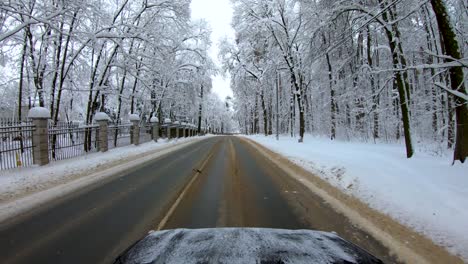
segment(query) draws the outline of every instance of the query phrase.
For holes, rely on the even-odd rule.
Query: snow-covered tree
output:
[[[382,141],[404,141],[408,158],[414,154],[414,142],[429,142],[455,149],[454,160],[463,161],[467,154],[464,128],[466,121],[466,53],[468,49],[466,22],[467,18],[466,5],[463,1],[367,0],[361,1],[343,0],[321,1],[277,0],[233,0],[234,14],[233,26],[236,32],[235,42],[222,41],[221,56],[225,71],[230,71],[236,102],[237,117],[241,132],[270,134],[276,127],[270,127],[278,115],[280,133],[298,134],[301,142],[305,132],[336,138]],[[454,42],[458,44],[458,54],[449,51]],[[278,113],[276,113],[276,97],[278,97]]]

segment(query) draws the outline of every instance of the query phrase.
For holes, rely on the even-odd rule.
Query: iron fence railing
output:
[[[142,123],[140,126],[140,140],[139,138],[140,143],[143,143],[148,142],[152,140],[152,127],[151,123]]]
[[[131,144],[130,136],[131,128],[132,124],[116,124],[114,125],[109,125],[108,130],[108,147],[109,149],[117,147],[126,146]]]
[[[34,127],[30,122],[12,122],[10,119],[9,122],[5,124],[0,121],[0,170],[9,169],[18,167],[29,166],[33,164],[33,144],[32,139]]]
[[[88,126],[80,127],[76,124],[69,123],[71,124],[61,124],[57,126],[50,126],[49,131],[49,156],[50,160],[62,160],[98,151],[98,140],[99,126]]]
[[[69,122],[61,121],[56,124],[49,123],[48,134],[48,155],[50,161],[62,160],[79,156],[98,151],[99,147],[99,134],[100,130],[98,125],[93,125],[83,126],[78,122]],[[3,170],[32,165],[34,163],[33,158],[34,147],[33,134],[35,127],[30,120],[24,121],[17,121],[13,119],[0,119],[0,170]],[[131,139],[132,123],[123,123],[109,123],[108,130],[108,149],[112,148],[126,146],[131,144]],[[139,143],[144,143],[152,140],[152,128],[151,124],[144,121],[140,123]]]

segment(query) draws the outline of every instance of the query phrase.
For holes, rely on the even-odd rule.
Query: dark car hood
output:
[[[115,263],[263,263],[370,263],[382,263],[381,261],[355,245],[346,241],[333,233],[305,230],[294,230],[251,228],[215,228],[211,229],[179,229],[153,232],[138,242],[118,258]]]

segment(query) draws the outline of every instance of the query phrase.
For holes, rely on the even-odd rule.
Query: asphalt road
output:
[[[261,227],[295,229],[314,229],[337,232],[341,236],[359,245],[384,260],[394,262],[385,247],[354,226],[344,217],[333,210],[319,197],[312,193],[300,183],[288,176],[276,165],[260,154],[248,143],[236,137],[213,137],[196,143],[129,170],[87,189],[70,195],[9,222],[0,224],[0,263],[112,263],[115,257],[151,230],[158,229],[220,227]]]

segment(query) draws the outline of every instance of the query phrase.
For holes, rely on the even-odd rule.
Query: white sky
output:
[[[233,11],[231,4],[229,0],[192,0],[191,6],[192,12],[192,19],[205,19],[210,25],[212,29],[212,33],[211,38],[212,42],[212,46],[210,50],[210,55],[215,63],[220,67],[221,65],[218,59],[218,41],[225,36],[231,39],[234,39],[234,31],[231,26],[231,22]],[[230,87],[230,79],[228,75],[226,78],[219,76],[213,76],[213,90],[223,101],[227,95],[232,96],[232,91]]]

